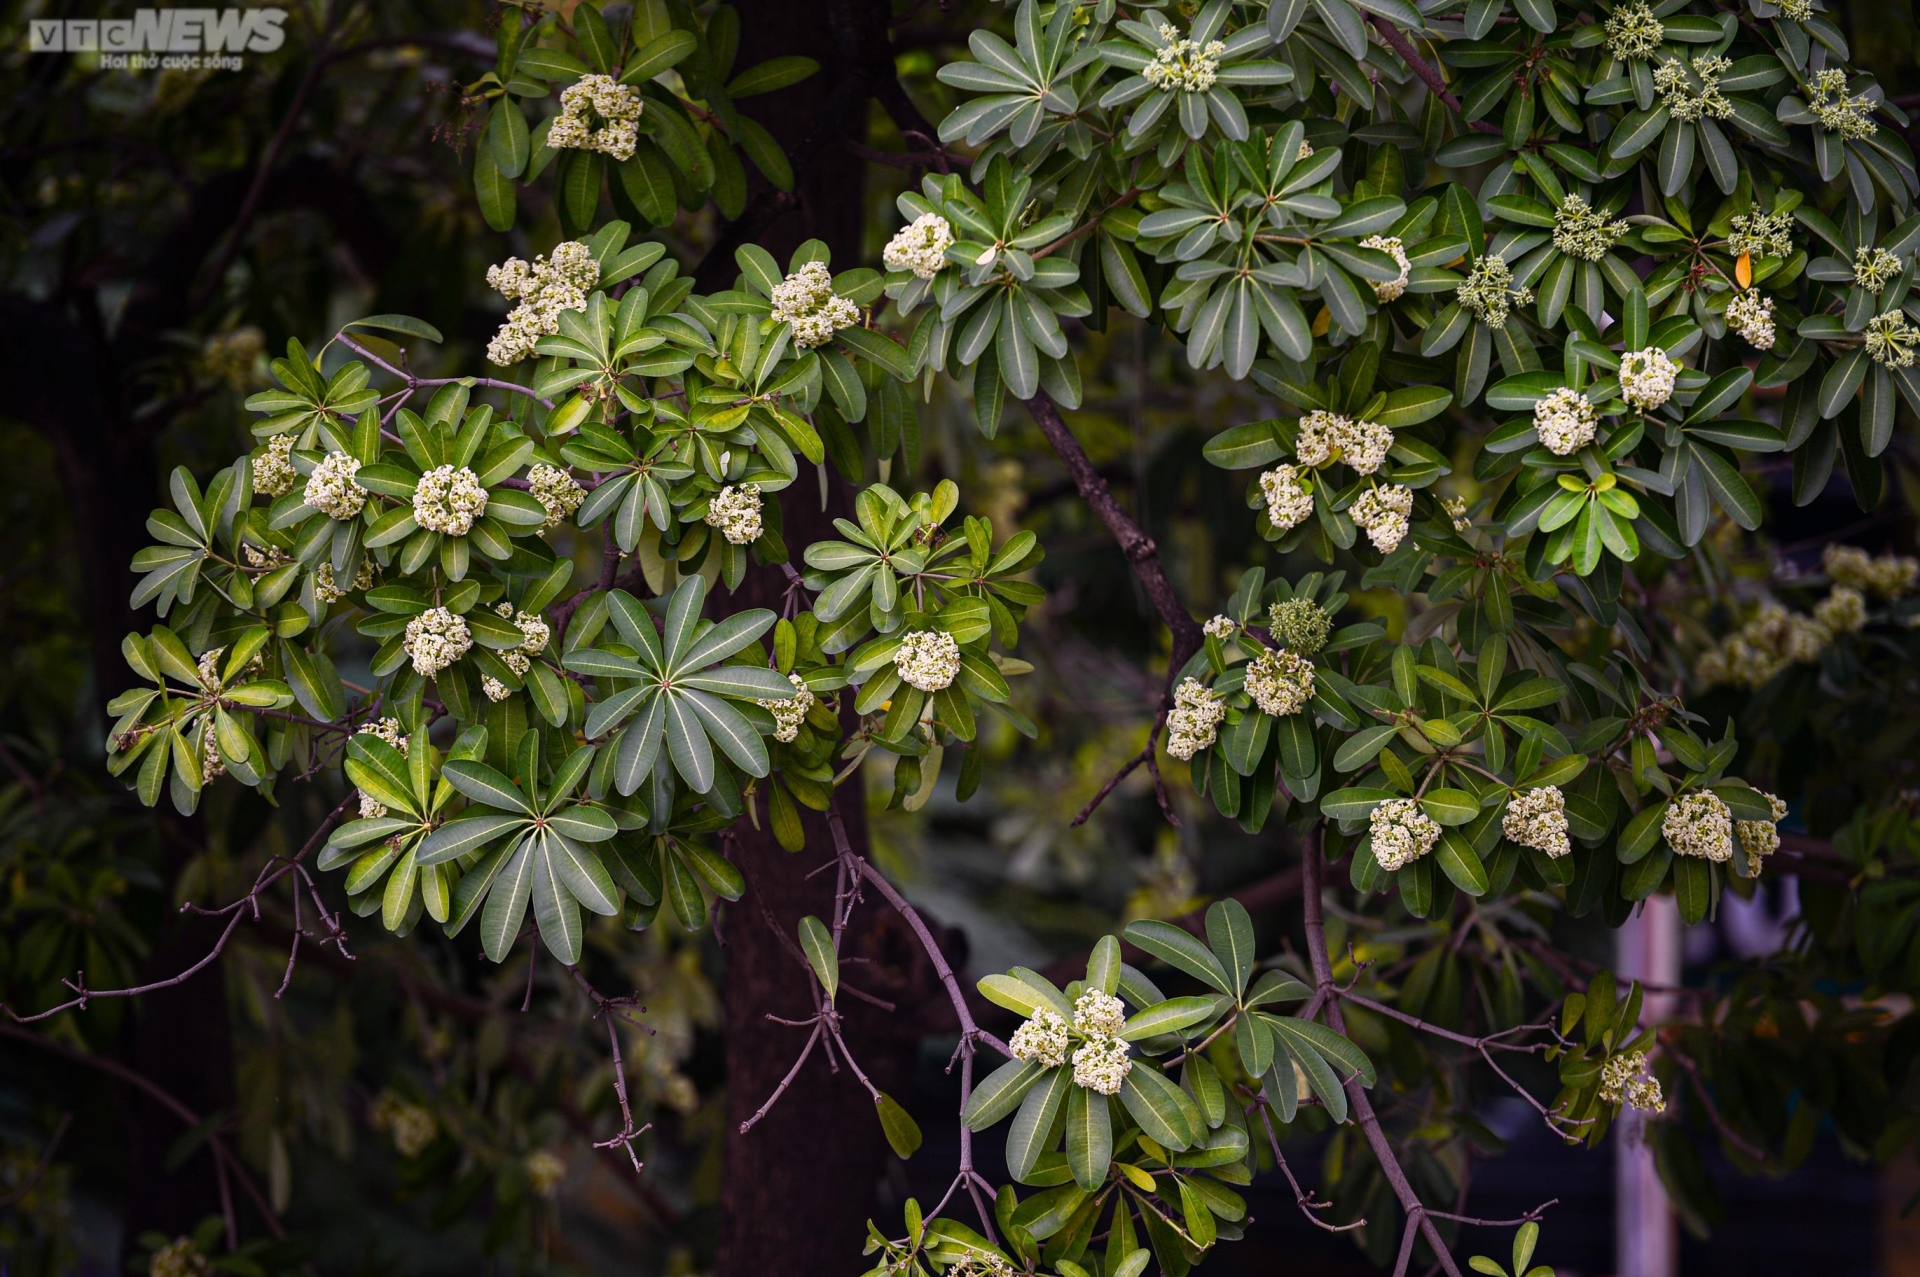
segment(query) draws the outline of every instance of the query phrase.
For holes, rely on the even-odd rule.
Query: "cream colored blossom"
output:
[[[1056,1068],[1066,1063],[1069,1041],[1067,1021],[1056,1011],[1042,1006],[1016,1030],[1009,1041],[1009,1049],[1015,1058],[1047,1068]]]
[[[291,491],[298,481],[298,475],[291,461],[296,436],[289,433],[270,437],[266,442],[265,451],[251,460],[252,485],[256,494],[269,497],[277,497]]]
[[[434,607],[411,619],[406,626],[403,647],[411,659],[414,671],[424,677],[435,677],[465,654],[473,646],[470,631],[465,619],[444,607]]]
[[[1222,701],[1197,679],[1187,678],[1176,688],[1174,705],[1167,717],[1167,750],[1170,756],[1183,761],[1190,760],[1194,754],[1213,745],[1217,737],[1218,727],[1225,714],[1225,707]]]
[[[412,502],[415,520],[421,527],[450,536],[464,536],[485,512],[488,504],[488,494],[473,469],[443,465],[425,471],[416,487]]]
[[[1154,89],[1205,94],[1217,82],[1220,61],[1226,50],[1225,43],[1216,40],[1203,43],[1180,35],[1176,28],[1164,23],[1157,29],[1164,44],[1140,73]]]
[[[1246,668],[1244,687],[1262,713],[1280,717],[1299,713],[1313,697],[1315,689],[1315,668],[1312,662],[1290,650],[1267,650],[1254,659]]]
[[[547,516],[542,531],[550,531],[562,524],[576,512],[585,499],[586,491],[567,471],[546,463],[533,465],[528,474],[529,490],[545,509]]]
[[[854,302],[834,293],[831,275],[825,263],[816,260],[806,263],[773,288],[771,299],[773,319],[791,323],[794,345],[803,348],[814,348],[825,344],[837,330],[860,323],[860,310]]]
[[[1681,795],[1670,803],[1662,818],[1662,834],[1676,854],[1703,858],[1715,862],[1725,862],[1732,855],[1733,835],[1731,814],[1725,803],[1713,792],[1701,790]]]
[[[1830,634],[1835,636],[1857,632],[1865,627],[1867,620],[1864,594],[1850,586],[1835,585],[1826,597],[1814,605],[1813,619]]]
[[[1374,855],[1383,870],[1396,871],[1429,853],[1437,843],[1441,833],[1440,826],[1426,814],[1414,799],[1399,798],[1380,803],[1370,815],[1370,830]]]
[[[1370,488],[1360,493],[1349,507],[1348,514],[1355,524],[1366,532],[1374,548],[1383,554],[1392,554],[1410,530],[1412,490],[1404,485],[1395,484]]]
[[[1556,455],[1569,456],[1594,441],[1597,428],[1597,418],[1594,407],[1584,394],[1562,386],[1539,401],[1534,406],[1534,424],[1541,444]]]
[[[1085,1035],[1118,1035],[1124,1027],[1126,1016],[1124,1006],[1119,998],[1097,989],[1088,989],[1076,1000],[1073,1023],[1075,1031]]]
[[[588,74],[561,92],[561,111],[548,130],[547,145],[555,149],[584,149],[603,153],[619,163],[631,159],[637,147],[638,123],[645,103],[639,88],[623,85],[609,75]]]
[[[760,538],[763,532],[761,492],[757,483],[723,486],[712,498],[704,517],[705,523],[719,530],[727,542],[734,545],[749,545]]]
[[[306,505],[337,521],[349,520],[359,515],[368,498],[368,491],[358,484],[355,477],[362,466],[360,461],[348,453],[336,451],[328,454],[310,473],[303,492],[303,500]]]
[[[1673,393],[1679,367],[1661,347],[1649,347],[1623,355],[1619,369],[1619,383],[1622,396],[1631,406],[1644,413],[1654,411],[1666,403]]]
[[[947,264],[945,254],[955,241],[952,227],[945,218],[936,213],[927,213],[920,216],[896,233],[883,250],[883,262],[890,271],[910,271],[919,279],[930,280]]]
[[[1359,242],[1359,247],[1374,249],[1385,253],[1393,259],[1399,271],[1397,279],[1384,281],[1370,281],[1378,301],[1383,303],[1394,301],[1404,294],[1409,283],[1411,266],[1400,237],[1377,235],[1367,236]]]
[[[1788,813],[1788,805],[1776,796],[1765,791],[1757,791],[1768,801],[1771,815],[1769,820],[1739,820],[1735,822],[1735,830],[1740,848],[1745,857],[1748,877],[1757,877],[1762,870],[1763,859],[1778,850],[1781,840],[1777,825]]]
[[[1132,1067],[1129,1043],[1117,1037],[1097,1036],[1088,1039],[1073,1052],[1074,1084],[1107,1097],[1119,1093]]]
[[[1644,1051],[1614,1053],[1602,1065],[1599,1098],[1606,1103],[1627,1106],[1637,1110],[1659,1113],[1664,1111],[1665,1105],[1660,1082],[1650,1074]]]
[[[1564,797],[1559,787],[1549,785],[1515,793],[1506,807],[1502,821],[1502,832],[1511,841],[1543,852],[1555,859],[1571,852]]]
[[[1294,466],[1283,464],[1262,474],[1260,480],[1269,520],[1277,529],[1286,530],[1296,526],[1313,514],[1314,498],[1301,482],[1303,472]]]
[[[1749,291],[1738,294],[1730,301],[1726,313],[1727,326],[1756,349],[1769,350],[1775,345],[1776,334],[1772,300],[1758,292]]]
[[[959,672],[962,662],[958,642],[949,634],[941,630],[908,631],[893,657],[896,670],[903,681],[923,692],[935,692],[950,686]]]
[[[556,245],[550,257],[538,257],[530,264],[516,257],[489,269],[486,282],[506,299],[519,301],[489,345],[487,358],[496,365],[510,365],[531,356],[540,338],[558,333],[561,312],[585,310],[588,295],[598,283],[601,271],[590,250],[582,241],[568,241]]]
[[[790,743],[797,739],[798,732],[816,702],[816,697],[799,673],[788,673],[788,678],[796,693],[792,699],[756,698],[756,703],[771,713],[776,721],[775,739],[781,743]]]

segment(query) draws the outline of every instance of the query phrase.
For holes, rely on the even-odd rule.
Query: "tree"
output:
[[[1913,982],[1911,799],[1852,760],[1898,755],[1912,689],[1914,560],[1833,550],[1811,609],[1742,616],[1727,570],[1768,556],[1760,458],[1789,453],[1799,505],[1843,481],[1865,509],[1884,499],[1900,400],[1920,411],[1908,293],[1920,236],[1906,118],[1813,6],[1473,4],[1458,18],[1389,1],[1206,5],[1190,13],[1022,0],[937,68],[953,108],[925,128],[864,4],[767,20],[668,4],[500,13],[492,70],[468,85],[475,204],[495,233],[550,208],[559,237],[487,271],[512,309],[477,362],[443,359],[435,323],[386,311],[290,344],[248,406],[256,447],[224,468],[176,468],[131,600],[162,618],[121,645],[139,684],[109,702],[108,770],[185,820],[228,780],[290,806],[303,779],[347,788],[225,908],[206,966],[269,894],[292,894],[285,990],[308,935],[344,958],[352,930],[320,884],[400,938],[432,926],[499,962],[556,963],[606,1033],[613,1105],[591,1141],[642,1165],[623,1052],[642,997],[602,991],[593,953],[727,920],[730,1165],[722,1271],[759,1271],[859,1210],[879,1139],[910,1158],[921,1131],[896,1097],[916,1035],[901,1000],[950,1007],[964,1134],[945,1195],[867,1226],[875,1272],[1184,1273],[1239,1232],[1254,1169],[1283,1168],[1308,1219],[1356,1235],[1378,1263],[1455,1272],[1478,1095],[1511,1090],[1567,1141],[1598,1144],[1621,1108],[1686,1113],[1655,1128],[1671,1187],[1700,1220],[1712,1213],[1693,1130],[1753,1170],[1803,1157],[1820,1114],[1882,1157],[1910,1137],[1913,1019],[1864,1013],[1823,989],[1848,980],[1875,994]],[[1017,968],[962,986],[951,942],[908,901],[865,844],[858,781],[870,769],[904,811],[987,785],[992,741],[1037,735],[1023,637],[1045,605],[1042,537],[963,510],[954,480],[910,484],[936,393],[993,439],[1023,413],[1123,557],[1157,624],[1139,639],[1157,693],[1145,740],[1075,822],[1145,769],[1159,811],[1261,836],[1271,899],[1298,892],[1303,959],[1230,896],[1180,920],[1135,919],[1064,973]],[[1258,540],[1232,589],[1169,561],[1082,443],[1110,324],[1154,335],[1237,409],[1196,451],[1242,485]],[[1754,891],[1790,864],[1808,897],[1799,940],[1661,1025],[1569,932],[1669,892],[1689,924]],[[869,97],[910,147],[871,155],[915,173],[877,271],[860,265],[847,156],[866,153]],[[1329,1182],[1309,1192],[1285,1160],[1290,1135],[1330,1129]],[[691,274],[664,242],[711,206],[727,222]],[[461,1181],[537,1195],[555,1170],[533,1156]],[[808,84],[810,108],[772,130],[737,103]],[[849,1098],[877,1112],[825,1151],[803,1136]],[[81,983],[38,1021],[138,991]],[[1528,1269],[1544,1206],[1513,1220],[1515,1274]],[[973,1152],[1003,1138],[1010,1184],[988,1180]],[[395,1134],[433,1121],[390,1096],[380,1118]],[[754,1142],[806,1095],[796,1135]],[[1742,741],[1812,741],[1800,756]],[[1383,1077],[1410,1100],[1376,1107]]]

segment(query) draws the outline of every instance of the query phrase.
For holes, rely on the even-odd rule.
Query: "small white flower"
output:
[[[603,152],[618,162],[632,158],[637,144],[637,122],[643,111],[643,99],[639,89],[623,85],[609,75],[589,74],[561,92],[561,112],[550,127],[546,144],[555,149],[583,149]]]
[[[414,671],[424,677],[435,677],[465,654],[472,646],[471,635],[465,619],[444,607],[434,607],[411,619],[406,626],[403,648],[411,658]]]
[[[362,464],[348,453],[335,451],[328,454],[309,475],[303,494],[304,504],[338,521],[350,520],[360,513],[370,494],[354,480]]]
[[[1201,42],[1180,36],[1174,27],[1162,23],[1159,32],[1165,44],[1154,53],[1153,59],[1140,73],[1154,89],[1166,91],[1205,93],[1217,82],[1220,61],[1226,51],[1225,43],[1218,41]]]
[[[956,242],[952,228],[945,218],[935,213],[927,213],[920,216],[896,233],[883,250],[883,262],[890,271],[906,270],[923,280],[931,280],[946,264],[945,252]]]
[[[896,670],[903,681],[923,692],[935,692],[951,686],[961,667],[961,655],[958,643],[950,634],[940,631],[927,630],[907,632],[893,658]]]
[[[314,571],[315,594],[318,601],[323,605],[330,604],[344,598],[349,590],[367,590],[374,584],[374,571],[371,559],[363,556],[354,578],[348,588],[337,586],[330,562],[322,562]]]
[[[1788,807],[1780,798],[1765,791],[1757,791],[1768,801],[1772,818],[1764,820],[1740,820],[1735,822],[1735,831],[1741,849],[1745,856],[1749,876],[1757,876],[1761,872],[1763,859],[1778,850],[1781,841],[1777,825],[1788,814]]]
[[[773,319],[791,323],[795,345],[801,348],[814,348],[825,344],[837,330],[860,323],[860,310],[853,301],[834,293],[831,275],[826,265],[818,260],[806,263],[773,288],[771,297]]]
[[[1315,689],[1315,668],[1312,662],[1290,650],[1267,650],[1247,666],[1244,685],[1249,695],[1262,712],[1278,717],[1299,713],[1313,697]]]
[[[1203,631],[1207,636],[1225,640],[1231,638],[1236,632],[1238,627],[1232,618],[1220,613],[1209,619],[1203,626]]]
[[[1431,851],[1442,834],[1439,825],[1429,817],[1412,798],[1391,799],[1377,806],[1369,816],[1373,852],[1382,869],[1395,872]]]
[[[721,488],[712,498],[703,520],[708,524],[720,530],[726,541],[735,545],[750,545],[762,535],[762,501],[759,485],[749,483],[736,486],[730,485]]]
[[[1089,1039],[1073,1053],[1074,1084],[1103,1095],[1110,1096],[1119,1093],[1132,1066],[1129,1043],[1117,1037],[1097,1036]]]
[[[409,741],[398,718],[384,717],[377,720],[370,720],[357,729],[356,734],[368,734],[380,739],[400,752],[404,758],[408,753]],[[358,798],[360,819],[377,819],[387,815],[387,808],[364,791],[358,791]]]
[[[1540,442],[1550,451],[1559,456],[1571,455],[1594,440],[1597,426],[1595,410],[1586,396],[1563,386],[1536,403],[1534,410],[1534,423]]]
[[[1610,1055],[1603,1064],[1599,1097],[1603,1102],[1616,1105],[1624,1104],[1634,1109],[1658,1113],[1664,1111],[1665,1105],[1660,1082],[1649,1074],[1645,1052],[1633,1051]]]
[[[471,468],[443,465],[426,471],[416,487],[412,501],[415,520],[421,527],[450,536],[462,536],[470,531],[475,521],[485,513],[489,495]]]
[[[1728,327],[1757,349],[1768,350],[1774,346],[1776,339],[1772,300],[1757,292],[1750,291],[1739,294],[1730,301],[1725,316]]]
[[[1504,330],[1512,308],[1528,304],[1534,299],[1530,288],[1515,286],[1511,269],[1503,257],[1496,254],[1486,254],[1475,261],[1467,279],[1456,289],[1456,298],[1461,306],[1491,329]]]
[[[509,300],[520,300],[488,347],[488,360],[498,365],[510,365],[530,356],[540,338],[558,333],[561,312],[585,310],[588,295],[598,283],[601,271],[589,248],[581,241],[567,241],[556,246],[550,257],[538,257],[531,265],[515,257],[488,270],[487,284]]]
[[[1829,634],[1834,636],[1857,632],[1865,627],[1867,618],[1864,594],[1852,587],[1836,584],[1827,596],[1815,605],[1812,613],[1814,621]]]
[[[1679,367],[1660,347],[1649,347],[1623,355],[1619,369],[1619,383],[1622,395],[1630,405],[1644,413],[1655,411],[1667,402],[1673,391]]]
[[[1370,488],[1358,495],[1347,511],[1355,525],[1365,530],[1374,548],[1383,554],[1392,554],[1410,530],[1410,514],[1412,506],[1412,491],[1407,486],[1395,484]]]
[[[1040,1065],[1044,1068],[1057,1068],[1066,1062],[1069,1041],[1067,1021],[1052,1009],[1042,1007],[1015,1031],[1009,1042],[1009,1048],[1015,1058]]]
[[[1564,197],[1556,211],[1552,242],[1560,252],[1584,261],[1599,261],[1631,227],[1625,220],[1610,221],[1594,211],[1582,196],[1570,194]]]
[[[1291,465],[1284,464],[1262,474],[1260,483],[1267,507],[1268,517],[1275,527],[1284,530],[1297,526],[1313,513],[1314,497],[1301,483],[1302,471]]]
[[[1393,431],[1389,427],[1370,421],[1356,421],[1340,418],[1334,428],[1334,437],[1341,451],[1340,460],[1361,475],[1374,474],[1385,460],[1394,440]]]
[[[1295,445],[1296,457],[1303,467],[1318,468],[1331,462],[1334,457],[1334,449],[1340,444],[1340,432],[1351,424],[1346,418],[1325,410],[1316,409],[1305,414],[1300,420]]]
[[[1708,791],[1696,791],[1682,795],[1671,802],[1662,818],[1662,834],[1676,854],[1704,858],[1717,863],[1730,859],[1733,847],[1733,831],[1730,810],[1718,796]]]
[[[796,739],[801,726],[816,702],[816,698],[799,673],[790,673],[787,677],[796,690],[795,698],[789,699],[757,698],[757,703],[772,714],[776,723],[775,739],[782,743],[791,743]]]
[[[1905,368],[1913,366],[1920,341],[1920,331],[1908,323],[1903,310],[1896,308],[1868,320],[1865,337],[1865,348],[1873,361],[1889,368]]]
[[[266,441],[266,452],[253,458],[251,463],[253,488],[257,494],[270,497],[278,497],[292,490],[298,480],[297,472],[290,461],[295,441],[294,435],[290,433],[273,436]]]
[[[1410,277],[1411,266],[1401,239],[1395,236],[1371,235],[1361,240],[1359,246],[1387,253],[1393,259],[1399,270],[1398,278],[1388,281],[1371,281],[1377,300],[1384,303],[1396,300],[1405,293]]]
[[[1118,1035],[1124,1027],[1126,1016],[1124,1006],[1120,999],[1097,989],[1088,989],[1076,1000],[1073,1028],[1083,1035]]]
[[[1558,787],[1549,785],[1514,794],[1503,815],[1502,832],[1512,842],[1544,852],[1553,859],[1565,856],[1571,851],[1563,793]]]
[[[571,517],[583,502],[586,494],[586,490],[563,469],[541,462],[532,467],[528,474],[529,488],[532,495],[540,502],[548,514],[542,531],[550,531]]]
[[[1197,679],[1187,677],[1175,690],[1175,706],[1169,711],[1167,721],[1167,749],[1170,756],[1185,761],[1190,760],[1194,754],[1211,746],[1217,738],[1217,729],[1225,714],[1225,704]]]

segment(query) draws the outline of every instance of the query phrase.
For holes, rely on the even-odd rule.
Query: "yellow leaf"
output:
[[[1751,287],[1753,275],[1751,253],[1742,252],[1736,264],[1735,275],[1736,280],[1742,289]]]
[[[1114,1163],[1125,1177],[1144,1192],[1154,1192],[1157,1188],[1153,1177],[1147,1172],[1133,1165],[1122,1162]]]
[[[1316,315],[1312,324],[1312,332],[1314,336],[1325,336],[1330,328],[1331,316],[1329,311],[1324,305]]]

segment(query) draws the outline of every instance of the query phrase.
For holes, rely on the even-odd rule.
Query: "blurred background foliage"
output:
[[[171,975],[206,951],[212,932],[179,906],[242,895],[261,859],[296,846],[334,799],[295,788],[275,810],[250,791],[217,787],[192,821],[140,809],[102,771],[102,702],[122,688],[127,554],[172,465],[209,473],[247,442],[241,401],[265,384],[268,354],[359,314],[409,312],[450,334],[440,357],[473,365],[500,318],[485,267],[505,255],[479,219],[465,173],[478,122],[461,89],[492,62],[489,6],[477,0],[380,5],[290,2],[286,45],[232,73],[110,73],[81,58],[24,52],[25,21],[79,5],[0,4],[0,366],[0,505],[11,547],[0,582],[0,1001],[27,1011],[65,999],[76,971],[97,988]],[[140,1002],[99,1002],[27,1041],[0,1024],[0,1248],[8,1273],[119,1272],[206,1221],[205,1248],[225,1253],[220,1202],[237,1197],[243,1247],[220,1263],[233,1272],[704,1271],[715,1247],[724,1103],[717,994],[725,957],[713,933],[590,931],[595,982],[639,990],[652,1031],[623,1035],[640,1118],[654,1122],[644,1177],[590,1143],[615,1110],[603,1030],[558,969],[485,965],[468,945],[353,927],[351,961],[309,945],[280,997],[294,915],[276,900],[211,972]],[[974,972],[1072,959],[1124,917],[1169,916],[1271,878],[1276,836],[1247,837],[1168,773],[1178,828],[1161,819],[1150,775],[1137,770],[1085,825],[1068,822],[1147,737],[1162,640],[1129,570],[1024,415],[983,440],[965,403],[943,388],[920,413],[921,487],[951,476],[999,529],[1032,528],[1049,550],[1019,693],[1040,737],[990,736],[983,791],[962,807],[945,784],[921,811],[884,810],[889,778],[869,778],[876,852],[930,914],[965,933]],[[1910,639],[1839,649],[1756,688],[1723,685],[1696,700],[1709,721],[1738,720],[1743,774],[1800,797],[1790,826],[1832,843],[1844,866],[1798,888],[1810,922],[1783,937],[1821,962],[1746,972],[1757,996],[1698,1056],[1752,1047],[1768,1062],[1754,1088],[1809,1087],[1857,1157],[1908,1157],[1920,1116],[1916,1019],[1818,1020],[1833,1041],[1803,1041],[1799,1005],[1903,998],[1920,987],[1912,898],[1857,889],[1920,855],[1915,793],[1920,705]],[[1202,461],[1201,443],[1226,425],[1272,414],[1251,386],[1193,377],[1178,348],[1120,316],[1109,330],[1078,335],[1089,385],[1074,427],[1103,475],[1152,533],[1184,598],[1213,607],[1250,563],[1267,560],[1237,479]],[[1729,530],[1642,583],[1664,620],[1658,669],[1677,691],[1701,654],[1771,593],[1805,610],[1826,541],[1911,552],[1919,477],[1910,428],[1895,435],[1888,497],[1867,513],[1842,486],[1797,509],[1785,469],[1755,470],[1773,505],[1765,539]],[[995,4],[896,1],[893,41],[901,83],[930,120],[953,104],[932,74],[976,24],[1007,20]],[[1834,5],[1860,60],[1894,93],[1920,89],[1909,0]],[[1720,1205],[1687,1129],[1668,1138],[1667,1166],[1690,1224],[1712,1224]],[[1502,1142],[1487,1124],[1434,1133],[1423,1174],[1449,1185]],[[909,171],[866,165],[866,260],[877,261]],[[1425,1014],[1444,1024],[1473,996],[1499,996],[1480,966],[1436,971]],[[1612,956],[1605,927],[1538,911],[1560,945],[1599,964]],[[723,231],[710,207],[664,232],[693,269]],[[560,238],[552,210],[525,206],[510,250],[529,258]],[[927,1042],[923,1122],[951,1121],[938,1038]],[[1353,933],[1356,956],[1394,968],[1404,919]],[[1399,631],[1408,619],[1400,596],[1372,589],[1350,605]],[[1338,1139],[1321,1148],[1329,1191],[1362,1162]],[[1258,917],[1265,940],[1298,925],[1275,891]],[[876,105],[869,140],[880,151],[908,145]],[[1822,1132],[1806,1120],[1786,1145],[1806,1157]],[[877,1187],[877,1209],[896,1210],[905,1176]],[[1471,466],[1459,465],[1446,491],[1472,499]],[[1796,1111],[1756,1092],[1751,1110]],[[1265,561],[1271,577],[1315,565]]]

